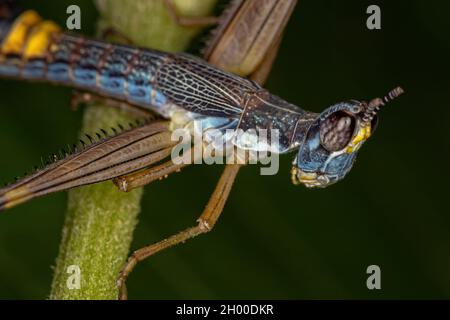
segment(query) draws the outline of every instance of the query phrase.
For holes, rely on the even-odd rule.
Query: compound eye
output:
[[[333,152],[341,150],[346,147],[349,143],[353,135],[355,129],[356,121],[355,117],[343,111],[337,111],[329,116],[321,122],[320,127],[320,141],[322,146],[329,152]]]

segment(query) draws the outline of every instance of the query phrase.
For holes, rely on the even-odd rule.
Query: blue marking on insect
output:
[[[134,79],[130,79],[128,83],[128,96],[130,101],[137,103],[141,103],[150,104],[152,87],[151,85],[145,84],[145,82],[141,81],[135,81]]]
[[[128,84],[127,88],[128,94],[128,98],[131,102],[138,103],[142,103],[147,105],[151,105],[151,94],[153,89],[151,80],[152,74],[151,72],[147,72],[147,69],[140,67],[138,65],[131,69],[128,75]]]
[[[100,86],[102,90],[108,93],[115,95],[123,95],[125,88],[125,81],[124,77],[119,75],[115,76],[112,76],[108,74],[101,74],[100,77]]]
[[[326,161],[328,157],[328,153],[320,147],[320,138],[319,131],[314,130],[314,128],[311,128],[309,137],[305,142],[300,148],[298,155],[298,160],[297,164],[303,171],[308,172],[314,172],[321,168]],[[314,150],[316,152],[311,152]]]
[[[78,66],[74,68],[74,82],[82,86],[95,86],[96,82],[96,76],[97,72],[95,69],[85,68]]]
[[[56,63],[51,63],[48,65],[47,72],[47,79],[51,81],[53,81],[60,82],[58,81],[65,82],[70,81],[69,70],[69,66],[67,63],[63,62],[54,62]]]
[[[167,104],[167,99],[160,91],[156,91],[154,102],[156,107],[159,107],[163,106]]]
[[[31,78],[40,78],[44,76],[45,66],[45,62],[42,60],[35,60],[33,61],[29,61],[24,67],[22,72],[23,76]]]
[[[346,174],[351,168],[351,166],[356,155],[356,153],[353,153],[349,154],[345,153],[340,155],[336,157],[325,166],[324,171],[331,175],[335,174],[336,175]]]
[[[0,64],[0,74],[7,76],[18,76],[20,71],[19,67],[17,65],[7,64]]]

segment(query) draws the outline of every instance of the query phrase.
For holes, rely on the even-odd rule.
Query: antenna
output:
[[[382,98],[384,99],[378,98],[376,98],[370,101],[364,113],[362,121],[367,123],[371,121],[378,112],[380,109],[382,105],[383,107],[386,103],[387,104],[405,92],[404,91],[401,87],[398,86],[390,91],[387,95]]]

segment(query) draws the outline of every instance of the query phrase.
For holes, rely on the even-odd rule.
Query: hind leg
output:
[[[211,231],[221,214],[234,182],[241,165],[238,164],[226,165],[226,166],[212,195],[205,209],[197,220],[198,224],[196,226],[188,228],[161,241],[138,250],[133,253],[125,264],[120,273],[117,283],[119,290],[119,299],[123,300],[127,299],[126,279],[137,264],[139,262],[163,250],[184,242],[201,234]]]

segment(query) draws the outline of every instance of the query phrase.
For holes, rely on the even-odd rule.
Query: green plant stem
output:
[[[119,192],[112,182],[106,182],[69,191],[68,209],[63,229],[59,255],[56,261],[56,266],[50,295],[50,299],[116,299],[118,291],[116,285],[117,276],[128,255],[134,229],[137,223],[137,217],[140,210],[140,201],[143,191],[138,189],[126,194]],[[198,33],[199,29],[178,26],[168,14],[161,0],[135,0],[131,1],[115,0],[96,0],[101,16],[99,27],[110,26],[124,34],[137,45],[167,51],[180,51],[186,48],[192,38]],[[84,115],[82,133],[92,133],[101,128],[107,129],[120,123],[128,123],[131,117],[123,111],[100,105],[94,105],[87,108]],[[190,16],[200,16],[209,14],[217,0],[180,0],[175,1],[179,14]],[[80,271],[80,288],[76,289],[66,284],[73,283],[73,273],[67,273],[70,265],[78,266]]]

